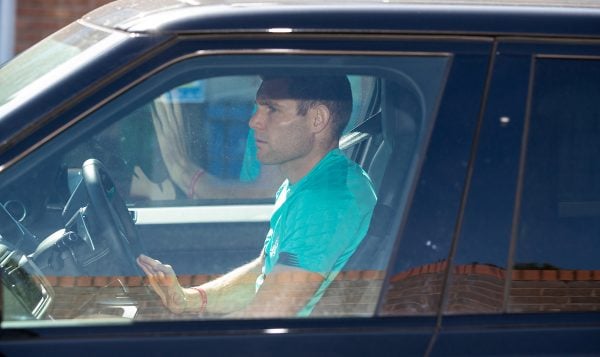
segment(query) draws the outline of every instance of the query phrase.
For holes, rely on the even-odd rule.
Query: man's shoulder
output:
[[[347,158],[340,150],[336,150],[325,157],[320,167],[309,175],[306,186],[307,190],[320,192],[325,191],[334,192],[360,190],[372,190],[372,184],[370,179],[363,169],[357,163]]]
[[[342,157],[338,157],[322,166],[318,172],[314,172],[294,194],[295,204],[323,207],[335,206],[352,204],[363,205],[369,205],[375,201],[375,194],[371,181],[366,173],[356,164],[342,155]]]

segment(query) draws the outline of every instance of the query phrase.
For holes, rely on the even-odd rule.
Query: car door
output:
[[[480,124],[469,186],[463,201],[464,215],[456,233],[456,250],[451,259],[452,268],[445,293],[441,330],[433,350],[433,355],[493,354],[497,355],[540,354],[572,355],[597,354],[600,348],[597,337],[600,328],[598,310],[598,247],[599,221],[597,209],[598,138],[600,48],[595,41],[578,40],[500,39],[496,45],[488,97]]]
[[[192,118],[184,127],[186,150],[199,152],[194,164],[221,180],[231,179],[241,186],[250,133],[246,125],[254,107],[252,94],[264,73],[341,73],[354,81],[356,117],[341,141],[342,150],[368,172],[378,192],[378,203],[366,240],[326,293],[313,316],[305,319],[285,318],[270,321],[261,317],[243,320],[225,316],[175,316],[166,311],[155,296],[146,293],[139,277],[125,277],[108,286],[101,273],[49,279],[57,296],[56,316],[74,306],[88,306],[90,294],[128,293],[136,299],[138,311],[135,323],[100,327],[69,316],[68,328],[47,329],[53,322],[34,327],[38,348],[51,346],[56,353],[79,351],[88,347],[81,334],[103,334],[94,353],[106,353],[115,348],[144,351],[171,351],[197,348],[218,354],[273,348],[284,354],[297,354],[300,345],[314,352],[404,354],[425,354],[435,330],[443,284],[449,265],[444,263],[450,253],[464,191],[492,47],[489,38],[308,35],[279,34],[240,38],[231,34],[208,38],[185,36],[124,70],[98,92],[63,133],[30,155],[36,163],[52,153],[63,170],[61,179],[66,193],[75,192],[81,175],[78,163],[93,154],[105,164],[118,190],[121,186],[146,253],[173,266],[184,285],[201,284],[258,255],[268,226],[272,196],[253,197],[240,194],[218,197],[202,197],[192,188],[168,184],[169,174],[155,129],[165,117],[169,123]],[[148,179],[145,199],[134,199],[131,182]],[[25,340],[12,340],[5,348],[9,352],[32,347]],[[23,326],[14,321],[3,325],[18,336]],[[24,158],[19,170],[39,170]],[[171,194],[166,198],[152,199],[156,192]],[[191,182],[203,179],[194,173]]]

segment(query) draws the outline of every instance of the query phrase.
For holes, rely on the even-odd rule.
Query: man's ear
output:
[[[312,115],[313,113],[312,122],[312,126],[311,128],[314,133],[319,133],[326,129],[331,123],[331,113],[329,109],[326,105],[322,104],[318,104],[312,108]]]

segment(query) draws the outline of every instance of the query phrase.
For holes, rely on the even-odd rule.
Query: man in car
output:
[[[142,254],[137,262],[147,275],[149,282],[166,306],[174,313],[191,312],[221,314],[236,312],[242,316],[308,316],[329,285],[348,260],[366,234],[376,199],[370,179],[360,167],[346,158],[338,147],[339,138],[350,117],[352,105],[352,98],[349,80],[344,76],[292,76],[288,77],[265,77],[256,95],[257,109],[249,124],[255,135],[258,159],[262,164],[277,166],[286,179],[277,192],[275,207],[264,246],[258,258],[214,280],[200,286],[184,288],[180,285],[172,268]],[[192,193],[203,178],[201,170],[194,173],[184,173]]]

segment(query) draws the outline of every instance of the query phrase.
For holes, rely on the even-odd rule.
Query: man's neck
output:
[[[289,161],[280,165],[280,169],[283,174],[288,180],[290,184],[294,184],[300,180],[310,172],[329,152],[337,147],[337,145],[332,145],[320,150],[316,151],[310,155],[307,156],[300,159]]]

